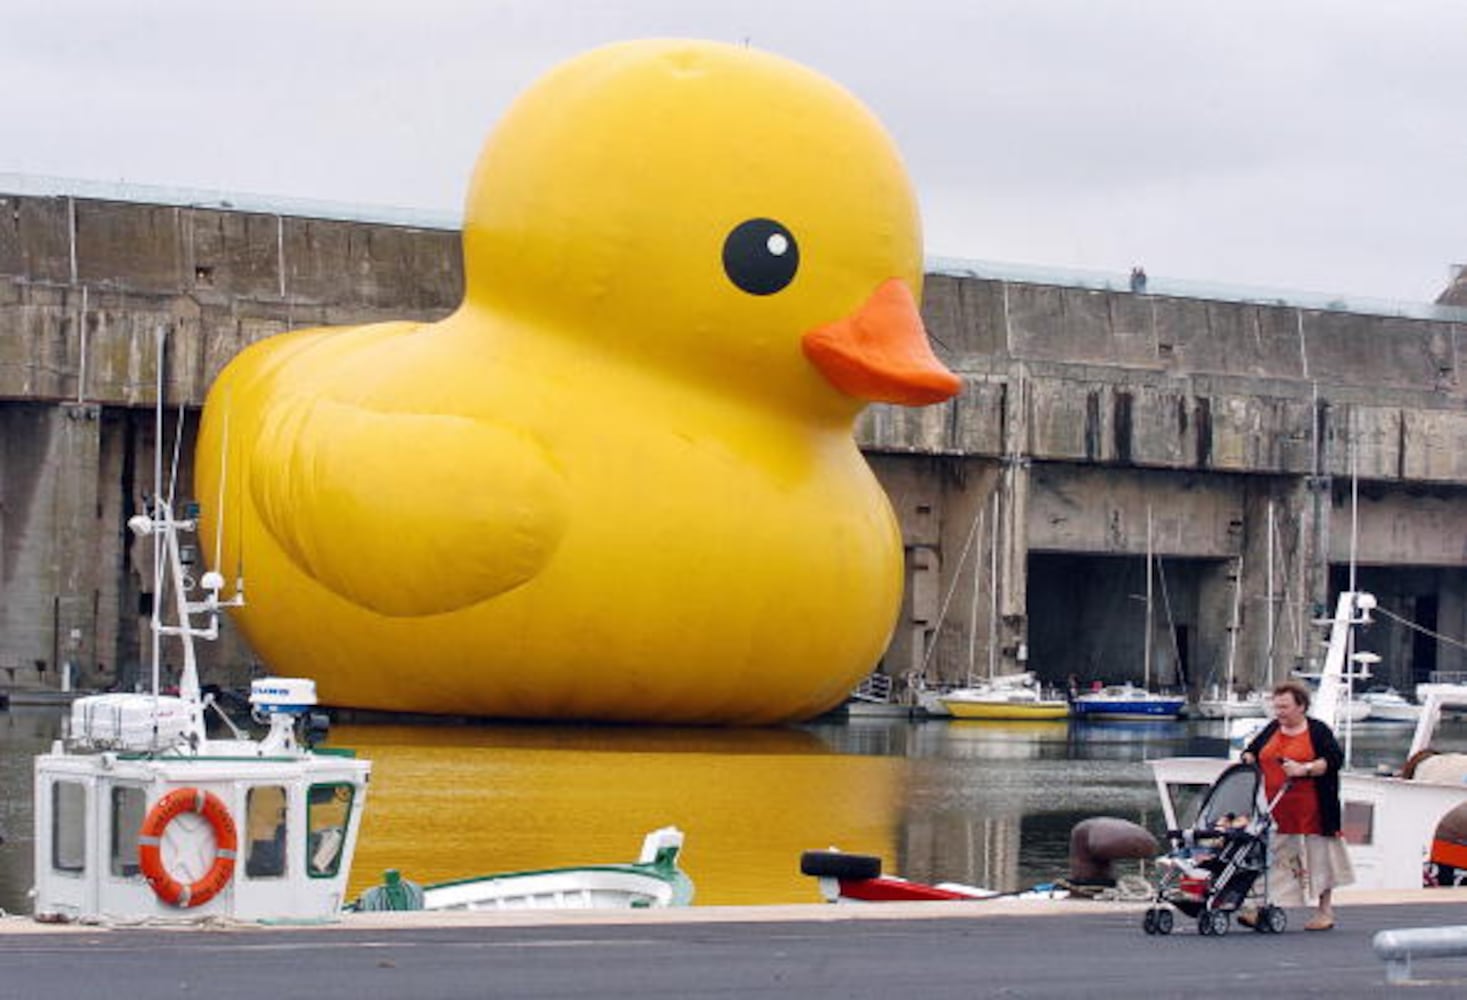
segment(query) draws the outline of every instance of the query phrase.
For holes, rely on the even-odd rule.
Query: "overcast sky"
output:
[[[1382,298],[1432,300],[1467,256],[1467,3],[1461,0],[740,0],[731,3],[688,0],[284,0],[5,0],[0,15],[0,171],[458,212],[481,140],[515,94],[557,62],[604,42],[648,36],[687,36],[749,44],[809,64],[850,88],[886,123],[905,155],[922,203],[929,254],[1119,272],[1141,263],[1154,276]]]

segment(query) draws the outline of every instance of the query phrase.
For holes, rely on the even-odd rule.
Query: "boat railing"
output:
[[[888,675],[876,671],[861,680],[852,693],[852,698],[861,701],[877,703],[888,703],[892,700],[893,688],[893,679]]]

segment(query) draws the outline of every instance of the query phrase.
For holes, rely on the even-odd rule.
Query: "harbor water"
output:
[[[919,880],[954,881],[1009,891],[1064,876],[1070,828],[1082,819],[1102,814],[1132,820],[1160,833],[1163,823],[1146,758],[1184,754],[1224,754],[1222,724],[1204,721],[1119,723],[910,721],[903,719],[853,719],[777,729],[736,730],[550,725],[339,725],[331,731],[330,746],[355,748],[374,765],[351,891],[354,896],[392,866],[411,879],[427,882],[499,871],[635,859],[646,831],[674,824],[687,834],[683,865],[696,882],[698,905],[818,902],[815,881],[798,872],[801,851],[832,848],[881,856],[886,871]],[[0,716],[0,910],[30,913],[32,758],[58,736],[62,715],[58,709],[14,708]],[[1410,726],[1362,725],[1352,733],[1356,766],[1402,763],[1410,736]],[[1453,722],[1440,749],[1467,749],[1467,730]]]

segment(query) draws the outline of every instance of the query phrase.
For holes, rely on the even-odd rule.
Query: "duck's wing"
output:
[[[402,617],[448,613],[491,598],[530,581],[552,557],[563,535],[566,521],[565,483],[550,453],[534,438],[511,427],[453,415],[379,412],[354,404],[303,395],[275,400],[262,415],[250,462],[249,494],[266,530],[304,573],[343,598],[384,615]]]

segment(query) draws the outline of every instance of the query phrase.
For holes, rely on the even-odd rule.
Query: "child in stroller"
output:
[[[1235,764],[1224,770],[1203,798],[1192,829],[1167,831],[1172,849],[1158,861],[1155,900],[1144,916],[1143,928],[1148,935],[1171,933],[1174,923],[1172,908],[1197,921],[1200,934],[1216,936],[1228,933],[1231,915],[1246,903],[1259,907],[1252,927],[1264,933],[1281,933],[1286,925],[1286,911],[1268,901],[1269,837],[1272,826],[1271,805],[1261,800],[1261,773],[1253,764]]]

